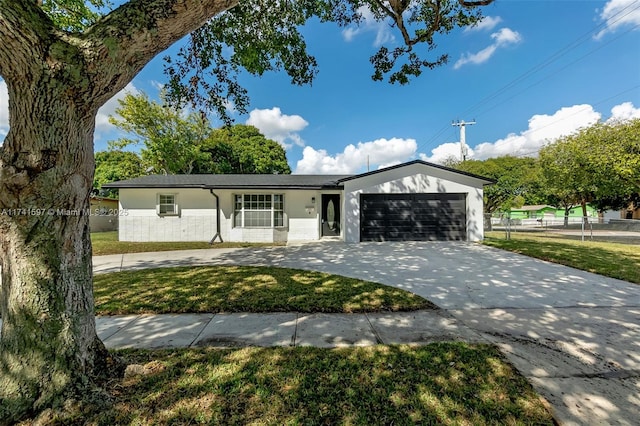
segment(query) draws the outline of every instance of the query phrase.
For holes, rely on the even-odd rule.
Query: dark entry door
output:
[[[361,241],[431,241],[466,240],[466,194],[432,194],[361,194]]]
[[[322,210],[321,214],[322,228],[322,236],[340,236],[340,194],[324,194],[321,196]]]

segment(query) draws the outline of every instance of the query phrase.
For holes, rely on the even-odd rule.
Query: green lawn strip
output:
[[[422,424],[467,425],[553,425],[553,419],[544,404],[525,379],[506,361],[494,346],[459,343],[436,343],[425,346],[380,346],[332,349],[304,347],[291,348],[197,349],[178,349],[158,351],[130,350],[118,352],[130,364],[138,364],[142,373],[109,383],[107,390],[113,397],[114,404],[108,409],[87,409],[63,420],[65,424],[152,424],[157,425],[186,424],[319,425],[405,425]]]
[[[610,277],[619,279],[634,283],[640,283],[640,251],[637,246],[618,243],[587,241],[579,241],[563,238],[557,235],[545,235],[526,233],[511,233],[511,240],[506,240],[502,232],[490,232],[485,235],[484,245],[491,246],[587,271]]]
[[[284,268],[237,266],[204,266],[149,269],[96,275],[94,279],[94,292],[97,315],[106,315],[156,313],[262,312],[355,312],[402,311],[437,308],[431,302],[410,292],[376,283],[317,272]]]
[[[114,254],[149,252],[180,250],[222,248],[233,248],[256,247],[271,246],[282,245],[277,243],[234,243],[228,242],[220,243],[218,242],[211,245],[207,242],[132,242],[118,241],[118,235],[117,231],[109,232],[92,233],[91,237],[94,256]]]

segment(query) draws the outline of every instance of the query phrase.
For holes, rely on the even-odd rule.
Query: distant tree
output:
[[[127,94],[123,99],[119,100],[120,105],[115,111],[121,118],[110,116],[109,121],[120,129],[131,134],[134,138],[124,138],[108,143],[111,147],[121,149],[130,146],[141,146],[140,150],[142,159],[146,167],[159,174],[188,174],[192,173],[196,164],[203,160],[202,145],[211,132],[210,124],[201,114],[192,112],[188,113],[182,109],[152,101],[146,94],[142,93],[137,95]]]
[[[579,138],[587,151],[586,155],[591,165],[592,176],[597,187],[591,204],[601,211],[628,207],[629,203],[637,200],[640,194],[640,119],[607,123],[599,123],[581,132]]]
[[[100,151],[95,153],[95,160],[96,166],[93,185],[94,189],[99,190],[101,195],[115,197],[117,194],[117,190],[112,190],[102,189],[102,184],[139,177],[145,173],[141,158],[134,152],[115,150],[110,150],[106,151]]]
[[[640,192],[640,119],[630,121],[611,123],[599,123],[559,139],[541,150],[539,157],[544,179],[544,187],[551,203],[564,207],[565,211],[565,225],[568,221],[568,213],[571,208],[578,205],[582,207],[583,217],[587,217],[586,204],[590,203],[601,210],[623,208]]]
[[[144,168],[156,173],[168,174],[247,173],[247,174],[276,173],[286,174],[291,173],[283,147],[275,141],[268,139],[253,126],[239,124],[218,129],[213,129],[208,121],[197,113],[188,113],[183,110],[150,100],[146,94],[133,95],[128,93],[120,102],[120,107],[115,110],[122,118],[110,117],[110,122],[122,130],[131,134],[134,138],[124,138],[108,143],[113,148],[123,148],[129,146],[141,146],[140,152]]]
[[[544,186],[549,202],[558,207],[563,207],[565,212],[564,217],[565,227],[568,223],[569,211],[574,207],[580,205],[584,206],[583,212],[586,217],[586,204],[592,200],[595,189],[591,175],[590,165],[586,155],[586,151],[577,138],[573,137],[567,137],[543,148],[538,155],[544,178]]]
[[[480,175],[495,180],[494,184],[486,186],[484,190],[484,207],[486,215],[499,211],[508,211],[514,207],[519,207],[525,204],[534,204],[540,201],[539,186],[539,167],[536,159],[528,157],[503,156],[484,160],[467,160],[458,164],[456,168],[460,170]]]
[[[290,174],[291,170],[288,164],[284,148],[277,142],[266,138],[256,127],[248,125],[239,124],[214,130],[203,144],[201,150],[206,155],[202,157],[201,167],[197,168],[197,173],[229,173],[252,174]]]
[[[439,162],[442,165],[446,167],[453,168],[458,168],[462,161],[456,156],[454,155],[449,155],[443,160]]]

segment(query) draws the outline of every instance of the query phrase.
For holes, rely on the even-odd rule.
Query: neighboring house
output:
[[[550,216],[554,216],[557,209],[552,206],[548,205],[529,205],[516,208],[512,208],[510,212],[510,217],[513,219],[542,219],[545,215]]]
[[[558,208],[548,205],[530,205],[526,206],[523,206],[519,208],[511,208],[511,219],[544,219],[564,218],[565,214],[564,208]],[[578,205],[569,210],[569,218],[583,218],[582,206]],[[593,208],[590,204],[586,204],[587,212],[587,217],[598,217],[597,209]]]
[[[440,240],[460,240],[477,241],[483,239],[483,186],[492,183],[490,179],[417,160],[411,162],[357,175],[157,175],[106,184],[104,188],[118,188],[120,207],[119,239],[123,241],[223,241],[249,242],[305,241],[333,237],[349,242],[372,241]]]
[[[91,232],[97,232],[114,231],[118,229],[118,218],[119,204],[117,199],[93,196],[90,199],[90,209],[91,213],[89,219],[89,224]]]

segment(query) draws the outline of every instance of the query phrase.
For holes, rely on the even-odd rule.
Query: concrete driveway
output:
[[[563,424],[608,424],[637,425],[640,418],[640,286],[472,243],[373,243],[347,244],[340,242],[322,242],[256,249],[201,250],[147,254],[104,256],[94,259],[96,273],[140,268],[206,264],[268,265],[316,270],[379,282],[414,292],[436,303],[460,321],[500,347],[508,358],[554,407],[556,418]]]

